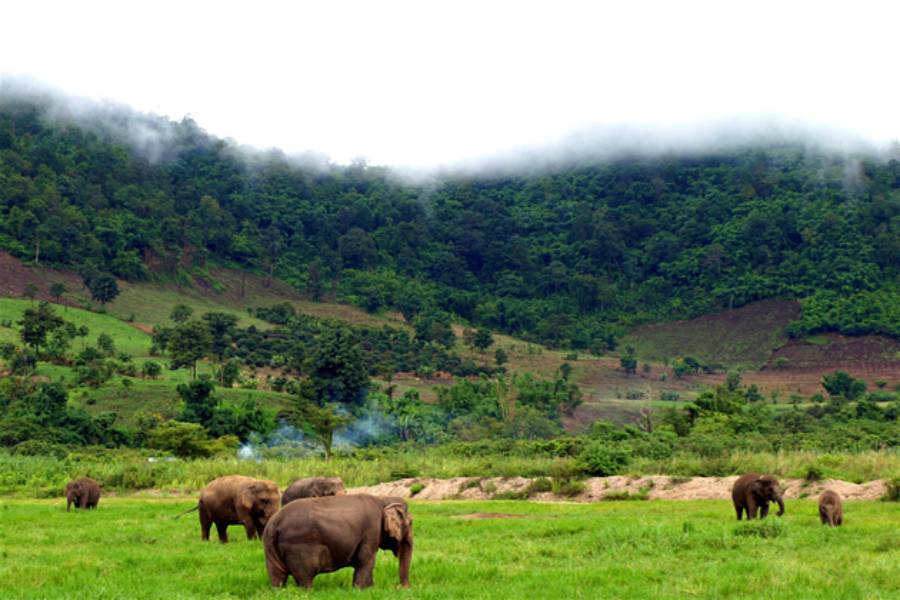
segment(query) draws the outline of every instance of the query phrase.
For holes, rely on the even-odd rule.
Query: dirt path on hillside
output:
[[[683,500],[730,499],[732,486],[737,477],[682,477],[656,476],[634,477],[614,476],[586,479],[584,492],[572,497],[556,495],[550,492],[543,492],[532,495],[531,499],[548,501],[559,500],[593,502],[627,494],[645,496],[649,499]],[[412,486],[423,486],[415,496],[415,500],[487,500],[525,492],[534,480],[522,477],[496,478],[459,477],[448,479],[412,478],[349,489],[347,493],[367,493],[386,496],[412,497]],[[785,499],[815,498],[826,488],[835,490],[846,500],[877,500],[885,494],[886,485],[883,479],[860,484],[837,480],[810,482],[800,479],[782,479]]]

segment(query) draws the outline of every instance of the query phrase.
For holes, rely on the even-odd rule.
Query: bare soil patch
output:
[[[731,489],[738,476],[722,477],[678,477],[656,475],[639,477],[616,476],[585,479],[585,492],[574,497],[560,496],[547,492],[534,495],[535,500],[593,502],[626,498],[673,500],[727,500],[731,498]],[[448,479],[411,478],[351,489],[347,493],[361,493],[436,501],[457,499],[474,500],[490,500],[511,492],[520,493],[528,489],[533,479],[521,477],[503,478],[484,478],[459,477]],[[876,500],[885,495],[886,485],[882,479],[859,484],[838,480],[811,482],[800,479],[784,479],[782,483],[785,498],[789,500],[804,498],[814,499],[826,489],[831,489],[839,493],[845,501]],[[416,484],[424,486],[414,497],[411,489]]]
[[[726,310],[688,320],[640,326],[623,339],[623,345],[632,344],[637,350],[640,357],[655,360],[661,360],[690,355],[705,361],[750,366],[760,366],[766,363],[774,349],[786,344],[785,328],[791,322],[799,318],[801,311],[799,302],[786,300],[764,300],[736,309]]]

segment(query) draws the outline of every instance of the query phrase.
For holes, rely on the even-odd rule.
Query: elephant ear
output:
[[[383,510],[383,528],[387,535],[395,540],[399,543],[403,541],[409,528],[409,518],[405,506],[399,503],[393,503],[386,506]]]
[[[240,503],[245,510],[249,511],[253,508],[255,500],[256,494],[252,484],[243,488],[240,494]]]

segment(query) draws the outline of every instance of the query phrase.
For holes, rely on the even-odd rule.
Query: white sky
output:
[[[372,164],[423,166],[449,163],[557,141],[582,128],[599,125],[682,127],[732,119],[774,117],[855,133],[876,141],[900,140],[900,2],[709,1],[527,2],[412,1],[228,2],[49,1],[5,2],[0,12],[0,74],[27,76],[72,94],[113,100],[176,119],[190,113],[206,131],[262,148],[274,146],[289,152],[321,151],[340,163],[361,155]]]

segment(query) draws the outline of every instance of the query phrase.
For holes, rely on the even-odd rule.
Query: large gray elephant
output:
[[[287,489],[283,492],[281,502],[283,507],[293,500],[304,498],[340,495],[345,494],[345,488],[342,480],[337,477],[312,477],[308,478],[296,480],[289,485]]]
[[[322,497],[296,500],[283,507],[270,521],[263,534],[264,548],[268,573],[273,587],[284,586],[290,574],[298,586],[311,587],[315,576],[320,573],[331,572],[348,566],[354,568],[353,585],[357,587],[373,586],[373,570],[378,549],[391,550],[399,559],[399,579],[404,588],[409,586],[409,571],[413,548],[412,520],[404,499],[360,494]]]
[[[227,525],[238,524],[243,525],[248,539],[253,539],[257,536],[261,536],[266,524],[279,509],[279,492],[276,484],[268,480],[260,480],[238,475],[220,477],[208,484],[201,494],[196,508],[199,512],[202,540],[209,540],[210,527],[215,523],[220,542],[227,543]]]
[[[756,473],[749,473],[740,477],[735,481],[732,491],[732,497],[738,520],[742,519],[742,512],[746,513],[748,520],[756,519],[758,512],[761,519],[768,516],[769,502],[776,502],[779,507],[778,516],[782,516],[785,509],[781,490],[777,478],[771,475],[763,475]]]
[[[84,477],[72,481],[67,484],[65,491],[67,502],[67,513],[73,504],[78,508],[87,509],[92,509],[98,506],[101,491],[99,484],[93,479],[88,477]]]

